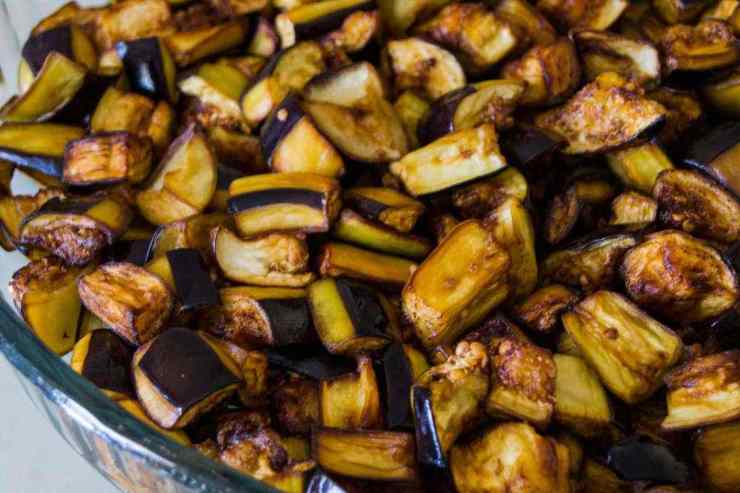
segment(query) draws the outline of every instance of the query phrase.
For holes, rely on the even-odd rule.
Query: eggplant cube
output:
[[[422,203],[396,190],[390,188],[372,187],[358,187],[344,190],[344,202],[355,211],[368,219],[377,221],[393,228],[402,233],[406,233],[412,230],[425,209]]]
[[[357,372],[345,375],[334,379],[321,381],[319,391],[321,425],[328,428],[353,429],[368,429],[381,428],[383,423],[382,408],[377,377],[371,360],[367,357],[361,357],[358,361],[358,367]]]
[[[729,493],[740,489],[740,469],[737,462],[740,455],[740,422],[735,422],[704,428],[698,434],[694,442],[694,458],[697,465],[706,481],[718,491]]]
[[[672,26],[666,30],[661,40],[661,45],[668,70],[701,71],[720,68],[732,65],[740,58],[740,47],[731,28],[727,23],[713,19],[706,19],[693,26],[681,24]]]
[[[98,329],[91,332],[79,340],[74,348],[71,361],[71,368],[89,380],[115,401],[135,396],[131,378],[131,363],[134,351],[129,344],[113,331],[106,329]]]
[[[124,68],[134,91],[156,99],[165,99],[172,103],[176,103],[178,95],[175,81],[176,73],[176,68],[169,50],[163,40],[157,37],[151,37],[119,42],[116,46],[116,50],[123,63]]]
[[[602,73],[610,71],[617,72],[643,86],[654,86],[659,82],[661,74],[661,68],[659,52],[652,44],[611,33],[598,31],[580,31],[574,35],[580,54],[584,61],[586,74],[589,79],[593,79]]]
[[[609,425],[612,415],[607,395],[595,372],[579,357],[565,354],[555,354],[554,359],[556,368],[555,391],[555,412],[554,416],[557,421],[582,436],[591,437],[602,431]]]
[[[567,310],[578,301],[579,297],[567,287],[557,284],[553,284],[541,288],[532,293],[520,303],[514,306],[512,310],[512,315],[525,326],[531,330],[543,333],[550,333],[559,325],[561,313]]]
[[[312,2],[303,5],[299,5],[277,16],[275,22],[281,40],[281,44],[284,48],[292,46],[299,40],[316,37],[342,27],[345,20],[352,15],[356,13],[375,9],[375,2],[371,0],[328,0],[330,1]]]
[[[70,142],[66,148],[63,178],[65,183],[73,185],[90,185],[105,184],[121,181],[127,181],[131,183],[138,183],[144,180],[149,173],[152,161],[152,145],[150,139],[143,139],[126,132],[93,135]]]
[[[166,254],[173,277],[176,293],[182,309],[188,310],[218,305],[218,293],[199,250],[185,248],[170,250]]]
[[[406,283],[417,264],[407,259],[378,253],[367,250],[344,243],[332,242],[324,245],[319,254],[318,260],[319,270],[322,275],[333,277],[346,277],[379,284],[385,286],[399,288]]]

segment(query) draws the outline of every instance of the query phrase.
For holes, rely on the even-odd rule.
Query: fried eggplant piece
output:
[[[666,230],[651,235],[625,255],[622,265],[622,273],[627,293],[639,304],[669,319],[679,322],[695,322],[716,317],[734,306],[738,298],[738,287],[735,273],[718,252],[706,243],[696,239],[685,233],[672,230]]]
[[[666,376],[668,413],[662,424],[662,428],[668,430],[679,430],[732,421],[740,415],[740,351],[733,350],[695,358]]]
[[[152,163],[152,141],[147,138],[141,138],[126,132],[116,132],[112,133],[94,134],[81,139],[72,141],[66,146],[62,180],[68,184],[78,186],[109,184],[124,181],[135,184],[141,182],[148,176]]]
[[[566,493],[570,491],[568,449],[553,439],[538,434],[533,427],[525,423],[503,423],[488,428],[480,435],[467,442],[455,445],[451,450],[450,465],[455,485],[460,493],[475,493],[479,492],[502,493],[512,491],[523,492],[527,491],[538,492]]]
[[[259,11],[267,7],[269,2],[266,0],[208,0],[208,4],[209,2],[217,12],[226,17],[237,17]]]
[[[463,218],[482,218],[503,202],[509,199],[515,199],[521,202],[527,201],[529,194],[529,189],[527,181],[523,174],[514,167],[507,167],[492,176],[463,187],[457,188],[452,192],[452,199],[453,205]]]
[[[72,24],[66,24],[35,34],[31,34],[23,46],[21,52],[22,59],[21,64],[25,63],[31,76],[37,75],[41,70],[48,56],[54,51],[59,54],[91,71],[97,68],[98,61],[96,49],[89,37],[80,26]],[[28,88],[19,80],[21,92],[25,92]],[[20,73],[25,69],[21,68]]]
[[[658,127],[665,120],[666,110],[662,105],[641,95],[639,88],[616,73],[610,72],[600,75],[581,89],[567,102],[562,106],[538,115],[535,119],[536,125],[563,135],[568,140],[568,145],[563,152],[567,154],[588,154],[606,151],[638,140]]]
[[[605,156],[612,171],[622,182],[626,186],[646,194],[651,194],[658,177],[665,170],[674,169],[671,161],[656,141],[642,144],[611,152]]]
[[[661,143],[668,144],[673,144],[689,129],[701,118],[704,113],[703,109],[698,99],[692,92],[677,90],[666,86],[662,86],[648,93],[648,97],[657,101],[663,105],[667,110],[666,122],[662,129],[658,135],[658,139]]]
[[[332,354],[328,352],[321,346],[314,346],[309,354],[303,347],[293,345],[279,348],[272,348],[267,351],[268,360],[271,366],[301,375],[314,380],[330,379],[354,372],[356,368],[356,361],[347,357]]]
[[[180,249],[196,249],[208,260],[211,252],[210,231],[215,227],[229,224],[229,216],[221,211],[207,214],[200,214],[184,220],[168,223],[159,227],[150,237],[149,246],[149,258],[156,258],[164,255],[171,250]]]
[[[157,424],[148,416],[146,411],[138,401],[134,399],[122,399],[124,400],[117,401],[118,405],[140,421],[149,427],[160,433],[166,437],[186,447],[190,447],[192,444],[187,434],[181,430],[167,430],[161,427]]]
[[[321,39],[322,46],[333,56],[342,56],[338,53],[356,53],[361,51],[367,47],[379,33],[381,29],[381,20],[378,10],[358,10],[346,17],[339,28],[324,35]]]
[[[286,381],[280,384],[271,395],[272,415],[276,421],[276,425],[280,431],[293,435],[297,434],[304,435],[309,434],[312,428],[320,423],[319,384],[311,379],[295,375],[289,375]]]
[[[340,215],[333,229],[333,235],[340,240],[355,244],[385,253],[411,258],[423,258],[431,249],[431,245],[426,239],[416,236],[401,233],[392,228],[369,220],[349,209],[344,209]]]
[[[188,218],[202,212],[210,203],[216,189],[217,173],[216,161],[204,134],[194,126],[190,127],[178,137],[170,146],[165,156],[152,174],[144,189],[137,194],[136,203],[140,212],[149,222],[159,225]]]
[[[653,188],[653,198],[658,202],[660,219],[670,227],[681,229],[694,235],[726,244],[733,243],[740,239],[740,202],[730,193],[709,179],[694,171],[688,170],[667,170],[660,174]]]
[[[229,187],[229,210],[234,216],[235,222],[240,234],[246,237],[271,231],[324,232],[329,230],[341,207],[340,191],[338,182],[332,178],[308,173],[279,173],[254,175],[234,180]]]
[[[412,403],[409,399],[412,386],[429,367],[426,356],[412,345],[399,342],[394,342],[387,346],[378,359],[373,362],[378,381],[385,424],[386,428],[391,430],[408,428],[413,425]]]
[[[607,395],[596,373],[580,357],[563,354],[555,354],[553,358],[556,369],[555,386],[555,399],[554,420],[584,437],[592,437],[597,435],[609,426],[612,418],[612,412]]]
[[[734,64],[740,56],[740,46],[730,27],[724,22],[710,19],[701,21],[694,26],[680,24],[672,26],[667,29],[661,40],[661,46],[665,59],[665,64],[668,70],[693,71],[701,71],[720,68]]]
[[[248,240],[239,239],[228,227],[220,226],[211,231],[212,249],[216,262],[226,278],[241,283],[263,286],[288,287],[302,287],[308,285],[314,278],[314,274],[308,270],[308,250],[304,240],[293,235],[280,233],[274,233]]]
[[[386,51],[385,70],[388,74],[388,78],[392,80],[397,94],[407,90],[416,90],[429,99],[434,100],[465,85],[466,81],[465,73],[455,56],[443,48],[418,38],[415,37],[389,41],[386,45]]]
[[[511,262],[508,253],[496,242],[492,233],[477,220],[469,220],[457,225],[414,272],[403,290],[402,298],[404,313],[414,325],[418,337],[427,348],[451,343],[468,328],[476,324],[492,309],[506,299],[510,291],[508,273]]]
[[[232,359],[221,352],[198,333],[185,328],[170,328],[154,339],[139,348],[134,355],[132,363],[134,384],[139,400],[149,416],[160,426],[166,429],[181,429],[201,415],[208,411],[235,392],[242,380],[241,372]]]
[[[167,34],[174,30],[173,20],[169,3],[165,0],[124,0],[111,5],[101,11],[95,20],[95,41],[101,51],[112,47],[119,41],[126,41]]]
[[[538,0],[535,6],[551,19],[566,30],[570,28],[600,30],[606,30],[621,16],[630,3],[624,0],[578,0],[574,1],[560,0]]]
[[[193,30],[169,34],[164,39],[178,67],[184,67],[211,56],[238,46],[246,41],[248,32],[248,25],[242,18],[211,26],[207,25]]]
[[[696,18],[707,6],[707,3],[702,1],[696,2],[689,0],[655,0],[652,2],[655,10],[664,21],[669,24],[675,24],[689,22]]]
[[[240,176],[247,172],[251,174],[267,172],[267,167],[261,158],[261,150],[260,141],[257,136],[249,135],[222,127],[214,127],[207,130],[208,138],[214,153],[220,165],[240,171]]]
[[[211,277],[207,266],[203,259],[202,255],[198,250],[190,248],[172,249],[165,254],[173,277],[175,294],[179,303],[179,309],[185,311],[202,309],[219,305],[219,298],[217,289]]]
[[[621,194],[612,201],[611,208],[611,217],[609,221],[609,225],[622,225],[649,224],[654,222],[657,216],[658,206],[657,202],[649,197],[633,191],[629,191]]]
[[[352,429],[377,429],[382,427],[383,419],[380,393],[377,378],[370,358],[365,356],[359,358],[357,371],[332,380],[324,380],[320,382],[319,394],[321,425],[327,428]]]
[[[581,68],[575,46],[571,40],[566,37],[562,37],[547,45],[538,45],[531,48],[518,59],[510,61],[502,68],[501,75],[506,78],[525,82],[526,88],[520,100],[522,105],[533,106],[539,106],[556,104],[561,102],[568,97],[578,88],[581,78]]]
[[[121,400],[130,398],[134,396],[134,391],[131,379],[131,363],[134,351],[128,343],[114,332],[106,329],[92,331],[83,337],[75,344],[70,364],[73,370],[89,380],[113,400]]]
[[[382,481],[413,481],[417,474],[416,468],[414,436],[410,433],[400,432],[365,430],[350,431],[321,428],[313,428],[311,439],[312,456],[321,468],[327,471],[349,477]]]
[[[81,304],[76,285],[76,279],[82,272],[79,268],[65,266],[58,258],[46,257],[31,262],[13,274],[8,288],[15,305],[30,329],[49,350],[60,355],[67,354],[75,344],[78,328],[78,322],[81,312]]]
[[[614,445],[607,451],[607,465],[622,478],[629,481],[648,481],[656,483],[686,484],[690,478],[689,466],[678,458],[673,451],[666,446],[634,435]]]
[[[305,5],[298,5],[278,15],[275,19],[276,28],[280,36],[281,44],[283,48],[291,47],[298,41],[326,35],[330,36],[343,28],[355,14],[376,10],[375,2],[368,0],[323,0],[309,3]],[[341,43],[336,46],[341,47]]]
[[[176,104],[178,97],[176,80],[176,68],[169,50],[164,42],[158,36],[127,41],[122,41],[116,44],[116,51],[122,62],[133,91],[155,99],[163,99]]]
[[[49,123],[5,123],[0,128],[0,160],[10,163],[20,168],[56,178],[61,178],[65,148],[69,142],[84,137],[85,130],[79,127]]]
[[[607,72],[615,72],[632,81],[644,87],[654,86],[659,83],[661,75],[661,64],[659,52],[651,43],[632,39],[628,37],[606,32],[585,30],[574,33],[574,39],[583,62],[585,72],[588,79],[592,80],[602,73]]]
[[[537,332],[546,333],[552,333],[558,325],[561,314],[567,310],[579,300],[578,295],[568,288],[559,284],[552,284],[536,290],[512,308],[512,316],[529,329]]]
[[[598,291],[579,302],[572,310],[562,316],[562,322],[568,332],[574,339],[585,360],[593,367],[609,390],[625,402],[634,404],[650,396],[661,383],[662,376],[681,358],[682,340],[671,330],[642,311],[621,295],[608,291]]]
[[[740,108],[738,105],[738,84],[740,81],[738,77],[740,74],[737,70],[731,70],[730,72],[719,75],[701,86],[701,93],[712,109],[720,113],[729,117],[736,118],[740,115]]]
[[[695,462],[706,482],[718,491],[725,493],[736,491],[740,486],[740,470],[737,466],[737,460],[740,453],[740,422],[735,421],[730,423],[708,427],[699,431],[695,439],[693,453]]]
[[[683,164],[700,171],[709,176],[734,193],[736,197],[740,197],[740,170],[737,165],[737,157],[740,152],[740,124],[730,121],[715,126],[689,143],[682,159]],[[701,180],[697,185],[701,186],[705,182]]]
[[[320,274],[324,276],[337,277],[346,277],[399,288],[405,284],[413,271],[417,268],[417,264],[409,260],[393,256],[373,252],[343,243],[332,242],[324,244],[317,258]]]
[[[550,281],[580,288],[587,292],[592,292],[610,286],[616,279],[619,266],[626,251],[638,243],[632,235],[619,233],[600,237],[594,240],[581,241],[566,249],[553,252],[545,258],[540,267],[540,271],[543,278]]]
[[[9,247],[14,248],[19,242],[22,225],[25,218],[40,208],[48,201],[54,198],[64,198],[64,191],[54,188],[47,188],[39,190],[35,195],[4,195],[0,197],[0,229],[10,243]]]
[[[417,25],[413,30],[414,34],[443,46],[458,55],[463,64],[470,73],[485,72],[515,49],[519,41],[514,28],[501,19],[483,3],[454,3],[445,7],[429,20]]]
[[[506,161],[499,149],[497,133],[493,124],[487,123],[477,127],[456,131],[404,156],[401,160],[391,163],[390,168],[391,173],[400,178],[409,192],[415,196],[436,192],[492,173],[506,167]]]
[[[207,127],[222,127],[249,132],[249,127],[242,113],[240,102],[241,96],[250,83],[247,78],[241,71],[225,62],[216,63],[204,63],[191,75],[179,82],[178,87],[185,94],[196,98],[201,109],[199,113]]]
[[[367,219],[380,222],[402,233],[407,233],[414,228],[420,216],[424,213],[425,207],[422,203],[400,192],[389,188],[375,187],[356,187],[344,190],[344,202],[355,211]]]
[[[70,265],[85,265],[94,259],[106,246],[110,245],[127,229],[132,217],[131,209],[119,199],[111,195],[107,197],[94,196],[85,198],[71,199],[53,198],[23,220],[20,230],[19,242],[24,245],[34,246],[57,255]]]
[[[402,93],[396,100],[394,104],[394,108],[405,129],[411,151],[419,147],[419,142],[417,136],[420,123],[430,107],[430,103],[410,89]]]
[[[412,0],[401,2],[386,0],[378,0],[378,4],[383,21],[393,35],[397,37],[402,35],[414,24],[417,19],[424,19],[430,17],[438,10],[451,2],[451,0]],[[278,2],[287,1],[297,1],[295,0],[277,0]]]
[[[557,32],[541,12],[526,0],[502,0],[494,5],[494,12],[498,18],[507,22],[513,29],[518,42],[517,47],[524,47],[530,44],[539,45],[548,45],[554,42],[557,37]]]

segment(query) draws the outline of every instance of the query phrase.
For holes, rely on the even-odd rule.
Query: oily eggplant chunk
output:
[[[562,106],[537,115],[534,122],[538,126],[561,134],[569,141],[563,152],[567,154],[590,154],[613,149],[635,141],[654,130],[665,121],[666,110],[662,105],[641,95],[640,88],[612,71],[600,75],[593,81],[587,84]]]
[[[166,36],[164,40],[177,66],[184,67],[240,45],[246,41],[249,29],[246,21],[242,19],[237,19],[212,26],[208,25],[189,30],[173,33]]]
[[[740,113],[740,109],[738,106],[738,76],[740,73],[735,69],[727,73],[723,73],[711,79],[701,87],[701,93],[704,98],[711,108],[719,113],[736,119]]]
[[[180,304],[180,308],[186,310],[203,308],[220,304],[218,292],[201,254],[198,250],[189,248],[169,250],[166,254],[174,280],[175,293]]]
[[[308,435],[312,427],[319,424],[320,407],[319,402],[319,386],[317,381],[297,374],[289,373],[271,395],[271,408],[277,429],[284,433],[292,435]]]
[[[208,2],[217,12],[225,17],[231,18],[241,16],[255,12],[257,12],[267,7],[269,2],[266,0],[208,0]],[[182,2],[184,0],[168,0],[172,3]]]
[[[571,40],[566,37],[562,37],[547,45],[537,45],[531,48],[519,58],[509,62],[502,68],[501,75],[508,79],[520,81],[525,84],[526,88],[520,99],[521,105],[532,106],[554,105],[561,102],[568,97],[578,88],[581,78],[581,67],[575,46]]]
[[[671,25],[691,21],[697,17],[708,5],[703,2],[694,2],[690,0],[655,0],[653,3],[655,11],[666,23]]]
[[[377,36],[381,30],[382,25],[380,16],[378,10],[358,10],[346,17],[339,28],[324,35],[321,39],[322,46],[330,56],[335,56],[338,58],[344,58],[342,52],[351,53],[355,53],[360,52],[369,46]]]
[[[216,189],[217,173],[217,163],[204,134],[193,125],[186,130],[171,144],[166,154],[151,175],[144,188],[136,195],[136,203],[141,214],[152,224],[160,225],[194,216],[205,209],[210,203]]]
[[[564,140],[560,135],[529,125],[519,125],[513,129],[502,133],[501,146],[504,155],[510,164],[525,169],[532,169],[539,163],[547,160],[564,144]]]
[[[456,226],[414,272],[404,288],[402,298],[404,313],[413,324],[417,335],[426,348],[454,342],[465,330],[479,322],[486,314],[506,299],[510,291],[508,273],[511,262],[508,253],[496,242],[492,233],[477,220],[468,220]]]
[[[353,210],[367,219],[384,224],[402,233],[407,233],[412,230],[425,210],[424,204],[394,189],[379,187],[353,187],[345,190],[343,196],[344,203]]]
[[[47,123],[5,123],[0,128],[0,159],[21,168],[31,170],[52,177],[58,178],[62,176],[64,154],[66,145],[71,141],[82,138],[86,132],[80,127]]]
[[[591,369],[581,357],[564,354],[555,354],[553,358],[556,370],[555,385],[555,402],[554,417],[555,421],[573,431],[579,435],[587,438],[596,436],[605,430],[610,424],[612,417],[612,412],[607,394],[600,381],[597,374]]]
[[[682,160],[685,165],[698,170],[710,176],[736,195],[740,197],[740,168],[736,165],[738,156],[740,152],[740,123],[730,121],[715,126],[697,137],[687,144]]]
[[[507,163],[499,148],[497,133],[493,124],[487,123],[477,127],[457,131],[440,138],[421,148],[407,154],[401,159],[390,164],[391,173],[401,179],[406,189],[414,196],[432,193],[493,173],[505,167]]]
[[[204,63],[191,75],[179,82],[178,86],[182,93],[193,97],[197,101],[194,105],[197,120],[207,128],[214,128],[221,127],[237,131],[249,132],[249,127],[245,120],[240,107],[240,97],[249,84],[247,77],[237,68],[224,61],[219,61],[215,63]]]
[[[149,416],[160,426],[166,429],[181,429],[235,392],[242,379],[240,370],[230,358],[221,352],[198,333],[184,328],[170,328],[137,350],[132,361],[134,385],[139,400]]]
[[[732,421],[740,415],[740,351],[733,350],[692,359],[666,376],[667,394],[666,400],[668,413],[662,423],[662,428],[668,430],[679,430]]]
[[[120,199],[111,195],[105,196],[69,199],[53,198],[23,220],[20,230],[19,242],[24,245],[33,246],[57,255],[70,265],[85,265],[91,261],[107,246],[111,245],[128,227],[132,217],[131,209]]]
[[[358,360],[358,366],[356,372],[332,379],[322,380],[319,385],[320,421],[321,426],[328,428],[347,429],[381,429],[383,424],[383,418],[378,379],[371,359],[367,356],[360,356]]]
[[[606,158],[611,170],[622,182],[626,186],[646,194],[651,194],[658,177],[665,170],[673,169],[673,164],[657,142],[649,142],[643,144],[625,148],[608,153]]]
[[[392,228],[369,220],[349,209],[344,209],[334,225],[332,233],[337,239],[389,254],[412,258],[424,258],[431,249],[431,244],[425,239],[417,236],[401,233]]]
[[[609,390],[623,401],[632,404],[639,402],[650,396],[660,385],[664,375],[682,356],[682,340],[671,330],[642,311],[621,295],[611,291],[598,291],[579,302],[572,310],[562,316],[563,326],[574,339],[585,360],[593,367]]]
[[[267,352],[268,362],[272,366],[302,375],[313,380],[319,380],[335,378],[356,371],[356,362],[352,359],[339,355],[329,353],[322,346],[312,347],[308,352],[305,347],[292,345],[278,348],[270,348]]]
[[[382,294],[367,285],[348,279],[323,278],[308,286],[307,293],[314,326],[323,344],[329,352],[349,355],[376,350],[388,344],[391,323],[393,319],[388,302]]]
[[[160,99],[175,103],[178,97],[176,81],[176,70],[174,62],[168,48],[162,39],[158,37],[151,37],[125,41],[120,41],[116,46],[116,51],[123,64],[124,70],[133,91],[152,98],[156,100]]]
[[[171,250],[183,248],[198,250],[205,258],[210,260],[211,250],[211,243],[210,232],[215,227],[229,224],[230,216],[223,212],[212,212],[214,213],[199,214],[186,219],[165,224],[157,228],[155,232],[151,235],[148,256],[150,258],[157,258],[163,256]]]
[[[72,369],[89,380],[114,400],[120,400],[134,397],[134,391],[131,379],[131,363],[134,351],[122,338],[113,331],[106,329],[99,329],[88,333],[75,344],[70,365]]]
[[[309,253],[305,240],[291,234],[273,233],[247,240],[241,239],[227,227],[219,226],[212,231],[211,236],[212,251],[217,264],[227,279],[242,283],[263,286],[288,287],[302,287],[307,285],[316,277],[308,268]]]
[[[627,252],[622,263],[622,273],[627,293],[640,305],[671,320],[678,322],[695,322],[710,319],[720,315],[734,306],[738,298],[738,285],[735,272],[715,249],[706,243],[682,232],[671,230],[665,230],[648,236],[644,241]]]
[[[498,18],[508,23],[513,29],[518,41],[517,48],[523,48],[530,45],[548,45],[554,42],[557,37],[557,31],[541,12],[526,0],[502,0],[494,5],[494,12]]]
[[[33,195],[4,195],[0,197],[0,229],[2,233],[10,242],[9,248],[14,249],[19,243],[21,228],[25,218],[40,208],[51,199],[64,197],[64,191],[54,188],[45,188],[40,190]]]
[[[483,3],[454,3],[445,7],[432,18],[414,27],[413,31],[416,35],[436,43],[450,50],[457,55],[470,73],[481,73],[486,71],[513,51],[517,46],[519,41],[516,34],[516,29],[498,16]]]
[[[306,290],[297,288],[280,288],[241,286],[224,288],[219,291],[223,321],[223,338],[244,347],[263,346],[280,347],[295,344],[304,344],[312,342],[315,338]]]
[[[139,0],[133,1],[129,0],[115,3],[101,10],[95,20],[95,41],[101,51],[113,47],[116,42],[123,40],[132,40],[152,36],[169,34],[173,29],[172,14],[168,0]]]
[[[359,12],[371,11],[376,9],[375,2],[371,0],[324,0],[300,5],[283,12],[275,18],[275,25],[280,37],[282,47],[286,48],[294,45],[297,41],[319,37],[341,28],[349,17]]]
[[[735,491],[740,487],[740,470],[737,466],[737,462],[740,452],[740,422],[736,421],[725,424],[707,427],[699,431],[696,436],[693,450],[694,460],[704,479],[719,492],[728,493]]]
[[[183,446],[188,447],[193,446],[187,434],[181,430],[166,430],[158,425],[149,417],[140,403],[134,399],[123,399],[117,402],[118,405],[130,414],[149,427],[177,443]]]
[[[657,217],[658,205],[656,201],[649,197],[633,191],[627,191],[617,196],[611,203],[611,216],[608,224],[617,226],[622,225],[636,225],[653,223]]]
[[[263,125],[260,134],[260,141],[263,159],[274,172],[282,173],[287,172],[298,172],[311,173],[331,177],[337,177],[344,174],[344,162],[341,155],[332,144],[318,129],[312,118],[303,111],[298,98],[295,94],[289,94],[277,107]]]
[[[658,85],[661,75],[661,64],[658,50],[649,42],[635,40],[625,36],[601,31],[591,31],[585,30],[574,33],[575,42],[583,62],[586,77],[591,81],[603,72],[616,72],[625,77],[644,87]]]
[[[654,483],[669,484],[685,484],[689,479],[689,466],[676,457],[672,451],[664,445],[636,437],[632,437],[626,440],[616,444],[607,451],[607,465],[622,478],[629,481],[650,481]]]
[[[695,171],[687,170],[667,170],[660,174],[653,188],[653,197],[658,203],[660,220],[669,226],[703,238],[725,244],[730,244],[740,240],[740,203],[737,198],[716,183]]]
[[[77,292],[76,279],[83,272],[79,269],[67,266],[56,257],[47,257],[31,262],[16,272],[10,281],[9,290],[15,305],[32,331],[50,351],[62,355],[70,351],[75,344],[81,310],[80,297]]]
[[[530,294],[512,308],[512,316],[527,328],[536,332],[547,333],[553,332],[558,325],[562,313],[572,307],[579,299],[578,295],[573,291],[565,286],[558,284],[551,284],[538,289]]]
[[[487,122],[495,124],[497,128],[508,127],[512,125],[513,121],[511,115],[525,90],[525,84],[519,81],[502,79],[503,80],[490,80],[468,85],[450,92],[433,102],[429,109],[418,124],[417,134],[420,144],[426,144],[454,131],[474,127]]]
[[[47,58],[51,53],[55,52],[93,72],[97,68],[98,60],[95,46],[81,27],[73,24],[65,24],[30,36],[22,48],[21,53],[22,59],[21,64],[25,63],[31,75],[37,75],[41,70]]]
[[[451,91],[462,88],[466,83],[466,76],[460,64],[453,54],[443,48],[419,38],[413,37],[389,41],[385,47],[385,69],[398,94],[408,89],[415,90],[431,100],[435,100]]]
[[[524,203],[529,197],[529,187],[526,179],[522,173],[513,167],[505,167],[500,172],[465,186],[456,188],[452,193],[452,204],[462,217],[469,218],[482,218],[504,201],[510,197]]]
[[[662,86],[648,93],[648,97],[657,101],[663,105],[668,111],[666,118],[666,123],[658,135],[658,140],[665,145],[673,144],[704,115],[704,111],[700,103],[695,94],[691,91],[674,89],[666,86]]]
[[[406,282],[418,264],[406,259],[374,252],[343,243],[332,242],[324,244],[317,257],[320,275],[334,277],[346,277],[368,282],[377,283],[384,286],[401,288]]]
[[[411,345],[395,342],[387,346],[378,359],[374,362],[374,366],[380,391],[385,426],[391,430],[408,428],[412,426],[412,412],[409,397],[412,386],[419,376],[428,368],[428,364],[423,353]]]
[[[153,154],[152,143],[149,138],[142,138],[127,132],[113,132],[89,135],[83,138],[69,142],[66,147],[64,158],[64,165],[62,177],[64,183],[76,186],[99,185],[106,185],[124,181],[134,184],[142,182],[148,175],[152,165]]]
[[[615,22],[629,6],[630,2],[623,0],[580,0],[573,2],[565,0],[538,0],[535,6],[554,22],[565,30],[569,28],[600,30],[606,30]]]
[[[109,262],[80,277],[77,283],[80,297],[86,308],[98,317],[119,335],[135,346],[146,343],[163,331],[174,304],[173,296],[163,280],[141,267],[126,262]]]
[[[419,147],[419,142],[417,137],[420,123],[429,109],[431,104],[411,90],[406,90],[396,100],[393,106],[406,132],[410,150],[413,150]]]
[[[740,56],[740,47],[729,25],[721,21],[709,19],[701,21],[694,26],[679,24],[669,27],[661,38],[661,47],[664,54],[664,62],[668,71],[702,71],[721,68],[734,64]]]
[[[309,173],[273,173],[248,176],[233,181],[229,187],[229,210],[234,216],[235,223],[241,235],[247,237],[271,231],[285,231],[315,233],[329,230],[341,207],[341,200],[339,183],[330,177]]]
[[[365,430],[352,431],[322,428],[313,428],[311,436],[311,455],[320,467],[328,472],[354,478],[384,481],[410,482],[416,479],[417,475],[415,459],[415,443],[413,434],[404,432]]]
[[[495,425],[486,429],[478,436],[453,446],[450,456],[450,465],[455,485],[459,493],[522,491],[564,493],[571,491],[569,477],[569,456],[568,449],[553,439],[539,434],[533,427],[525,423],[508,422]]]

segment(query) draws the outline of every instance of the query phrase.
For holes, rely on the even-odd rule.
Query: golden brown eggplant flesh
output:
[[[738,450],[738,444],[740,444],[740,424],[736,421],[730,423],[708,427],[699,431],[695,439],[693,453],[695,462],[707,482],[718,491],[725,493],[729,493],[740,488],[740,471],[737,466]]]
[[[271,396],[271,405],[276,424],[279,430],[292,435],[296,434],[307,435],[313,426],[318,425],[320,409],[319,402],[319,384],[314,380],[294,374],[287,377],[287,381],[281,383]]]
[[[694,26],[678,24],[667,29],[661,40],[661,47],[665,57],[665,63],[668,70],[691,71],[699,71],[722,68],[734,64],[740,56],[740,47],[729,25],[721,21],[715,20],[703,20]]]
[[[392,287],[399,288],[405,284],[418,264],[406,259],[374,252],[343,243],[331,242],[324,245],[319,253],[317,260],[320,274],[324,276],[337,277],[346,277]]]
[[[104,185],[124,181],[134,184],[141,182],[148,176],[152,163],[152,144],[149,138],[140,138],[135,135],[125,132],[114,133],[94,134],[78,140],[72,141],[67,145],[65,152],[64,168],[62,177],[65,183],[76,186],[97,185]]]
[[[61,178],[62,174],[65,148],[69,142],[84,137],[85,130],[79,127],[49,123],[5,123],[0,128],[0,159],[16,166],[56,178]]]
[[[371,359],[366,356],[358,358],[357,372],[345,375],[334,379],[320,381],[319,393],[321,426],[328,428],[345,429],[382,429],[383,421],[381,398],[377,376]]]
[[[386,253],[411,258],[424,258],[431,249],[431,245],[426,239],[416,236],[401,233],[387,226],[366,219],[350,209],[344,209],[333,227],[333,236],[343,241],[356,244],[360,246]]]
[[[512,316],[526,327],[532,330],[544,333],[550,333],[558,326],[561,314],[575,304],[579,299],[578,295],[573,291],[565,286],[558,284],[552,284],[536,290],[512,308]]]
[[[645,224],[653,223],[657,217],[658,205],[656,201],[649,197],[636,192],[631,191],[622,193],[613,200],[611,206],[611,217],[609,221],[609,225],[622,225]]]
[[[555,390],[555,402],[554,419],[558,422],[582,436],[587,437],[593,437],[604,431],[610,424],[612,417],[612,411],[607,394],[600,381],[598,376],[587,364],[583,359],[577,356],[556,353],[553,357],[556,369]]]
[[[358,12],[370,11],[375,9],[375,2],[368,0],[336,0],[327,2],[312,2],[305,5],[299,5],[278,15],[275,20],[276,27],[283,47],[290,47],[300,40],[316,38],[341,28],[343,24],[349,17]]]
[[[394,189],[378,187],[357,187],[345,189],[343,198],[346,205],[367,219],[380,222],[402,233],[407,233],[413,229],[425,209],[424,204]]]
[[[586,76],[590,79],[595,79],[599,74],[610,71],[618,73],[644,87],[650,87],[658,84],[661,76],[661,62],[658,50],[648,42],[634,40],[624,36],[600,31],[580,31],[574,34],[576,44],[583,61]]]

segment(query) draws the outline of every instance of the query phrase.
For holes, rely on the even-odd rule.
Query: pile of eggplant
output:
[[[23,46],[18,95],[0,107],[0,245],[30,259],[10,280],[10,293],[30,329],[51,352],[71,355],[71,366],[130,413],[176,441],[281,490],[293,493],[422,492],[497,493],[657,493],[740,492],[740,158],[740,2],[732,0],[485,0],[120,0],[96,9],[70,2],[38,23]],[[18,179],[38,184],[35,195],[16,193]]]

